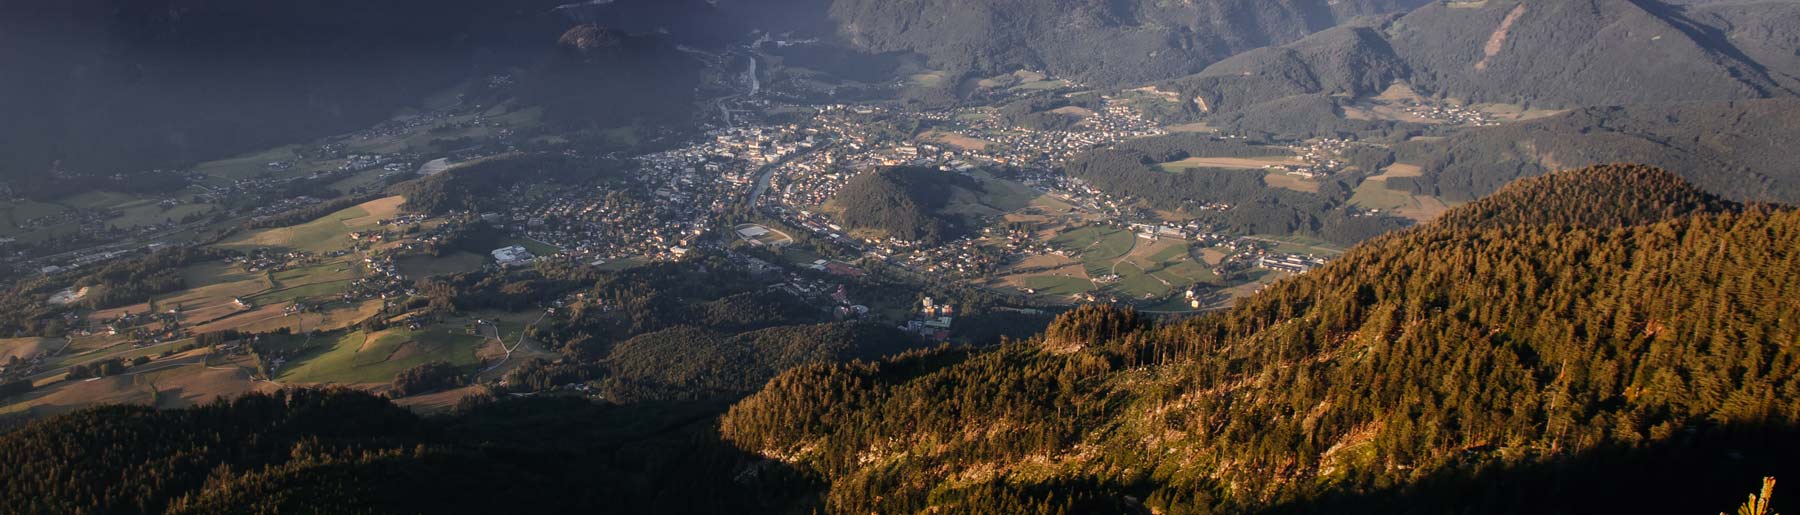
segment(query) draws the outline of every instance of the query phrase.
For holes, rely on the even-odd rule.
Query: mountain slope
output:
[[[1565,477],[1561,463],[1606,450],[1692,449],[1690,437],[1719,430],[1800,423],[1800,358],[1794,347],[1800,328],[1800,212],[1712,213],[1707,199],[1678,194],[1642,213],[1676,217],[1595,217],[1608,227],[1569,226],[1561,216],[1533,217],[1629,194],[1636,187],[1679,193],[1683,188],[1616,181],[1634,177],[1666,182],[1653,172],[1590,170],[1550,180],[1591,193],[1543,196],[1545,182],[1500,193],[1485,207],[1514,206],[1474,217],[1518,222],[1506,225],[1441,223],[1376,238],[1320,270],[1272,286],[1225,313],[1153,328],[1109,308],[1084,308],[1059,319],[1046,338],[984,352],[955,352],[865,366],[821,366],[792,370],[731,410],[722,427],[728,440],[829,479],[827,503],[836,512],[1009,512],[1008,506],[1084,511],[1185,513],[1238,512],[1285,505],[1298,500],[1399,488],[1433,477],[1465,477],[1447,491],[1471,491],[1466,474],[1503,467],[1541,467],[1539,477]],[[1447,497],[1430,500],[1466,513],[1545,512],[1583,505],[1578,495],[1500,489],[1485,497]],[[1708,490],[1607,501],[1661,511],[1706,508]],[[1685,484],[1610,466],[1604,485]],[[1692,473],[1749,476],[1783,464],[1758,458],[1752,470],[1696,470]],[[1743,448],[1741,455],[1794,456],[1792,445]],[[1664,461],[1699,457],[1672,450]],[[1591,482],[1537,483],[1539,489]],[[1720,436],[1734,445],[1770,445]]]
[[[1357,15],[1391,12],[1421,4],[1416,0],[1365,0],[1343,1],[1303,0],[1203,0],[1186,2],[1071,0],[983,0],[974,2],[945,0],[834,0],[829,10],[842,36],[857,46],[874,52],[913,51],[929,56],[934,65],[952,70],[990,73],[1035,68],[1093,83],[1113,85],[1151,81],[1197,72],[1207,64],[1250,49],[1293,41]]]
[[[1800,167],[1790,157],[1793,142],[1800,141],[1800,99],[1771,99],[1747,101],[1580,109],[1541,120],[1461,131],[1440,142],[1423,141],[1408,143],[1395,148],[1402,161],[1421,165],[1426,175],[1404,189],[1459,199],[1477,198],[1517,178],[1542,174],[1551,170],[1615,162],[1644,163],[1672,170],[1704,189],[1737,201],[1800,203]]]
[[[1249,51],[1209,66],[1199,74],[1171,82],[1175,89],[1194,101],[1203,112],[1233,112],[1252,105],[1297,95],[1322,94],[1358,97],[1377,95],[1390,84],[1410,76],[1407,66],[1375,29],[1363,27],[1340,27],[1327,30],[1292,44]]]
[[[560,22],[540,15],[555,2],[401,1],[373,4],[347,1],[293,2],[71,0],[67,2],[0,0],[0,114],[0,179],[38,179],[53,169],[108,175],[205,160],[368,126],[499,61],[548,49]],[[546,26],[550,27],[539,44],[532,37]]]
[[[1420,87],[1473,102],[1525,103],[1548,106],[1618,105],[1691,101],[1748,99],[1791,94],[1766,75],[1762,68],[1723,38],[1714,37],[1710,28],[1686,17],[1680,10],[1657,3],[1625,0],[1586,0],[1559,2],[1490,1],[1475,9],[1439,3],[1419,8],[1387,28],[1394,48],[1420,73],[1414,80]]]
[[[1800,63],[1791,50],[1800,36],[1800,7],[1724,4],[1687,9],[1631,0],[1594,0],[1544,3],[1494,0],[1480,3],[1433,3],[1399,16],[1330,29],[1282,46],[1250,51],[1212,65],[1197,74],[1165,82],[1167,87],[1181,93],[1197,114],[1217,115],[1215,126],[1233,126],[1233,117],[1247,118],[1245,129],[1275,127],[1271,132],[1323,133],[1364,131],[1380,124],[1354,120],[1337,122],[1344,127],[1320,127],[1302,112],[1324,103],[1328,112],[1341,106],[1332,98],[1368,98],[1394,85],[1404,85],[1429,97],[1450,98],[1466,104],[1499,103],[1551,108],[1743,100],[1793,96]],[[1294,123],[1269,122],[1282,117],[1300,118]]]

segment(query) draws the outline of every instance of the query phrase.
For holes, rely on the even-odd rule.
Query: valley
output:
[[[1757,479],[1792,471],[1796,423],[1800,166],[1787,157],[1800,131],[1800,9],[1785,2],[1294,0],[700,0],[516,3],[249,5],[183,0],[149,6],[90,0],[57,9],[1,2],[0,70],[21,70],[53,87],[0,82],[0,326],[0,513],[430,512],[835,513],[1478,513],[1707,512],[1732,506]],[[36,56],[29,42],[66,45]]]

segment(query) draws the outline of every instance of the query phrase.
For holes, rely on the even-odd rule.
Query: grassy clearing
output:
[[[1185,172],[1189,169],[1198,168],[1260,170],[1269,166],[1286,165],[1301,165],[1305,163],[1293,156],[1265,156],[1261,157],[1193,157],[1156,165],[1163,171],[1173,173]]]
[[[266,150],[225,159],[203,163],[195,167],[195,171],[207,175],[229,180],[252,177],[267,172],[267,163],[294,160],[301,145],[287,145]]]
[[[178,222],[189,216],[204,214],[214,209],[212,204],[182,204],[165,208],[153,202],[147,202],[142,204],[121,209],[120,215],[108,221],[109,226],[117,228],[127,229],[165,222]]]
[[[974,175],[983,183],[985,191],[982,195],[983,203],[997,210],[1007,212],[1016,211],[1030,207],[1040,198],[1044,196],[1041,192],[1017,182],[995,178],[983,171]]]
[[[1264,175],[1264,181],[1268,186],[1304,192],[1317,193],[1321,184],[1317,181],[1285,173],[1271,172]]]
[[[1146,272],[1138,266],[1128,262],[1119,264],[1114,269],[1121,279],[1112,286],[1123,294],[1134,299],[1139,299],[1149,296],[1159,296],[1168,292],[1172,287]]]
[[[1164,128],[1166,131],[1180,133],[1184,132],[1189,133],[1217,133],[1218,129],[1210,126],[1203,122],[1196,122],[1184,124],[1168,126]]]
[[[1082,255],[1084,260],[1113,260],[1123,257],[1133,249],[1138,239],[1134,233],[1128,230],[1110,230],[1104,233],[1097,244]]]
[[[352,242],[346,236],[352,232],[376,229],[378,220],[395,217],[404,201],[404,197],[394,196],[371,201],[339,211],[313,221],[293,226],[268,229],[247,234],[220,244],[224,247],[235,248],[277,247],[321,253],[350,248]]]
[[[1103,234],[1102,228],[1095,226],[1088,226],[1063,233],[1052,240],[1052,244],[1062,248],[1074,251],[1080,251],[1088,248],[1097,243]]]
[[[138,197],[124,193],[107,191],[91,191],[62,199],[58,202],[69,207],[80,209],[111,209],[129,205],[144,200]]]
[[[1260,239],[1277,243],[1275,252],[1295,254],[1335,255],[1343,253],[1345,249],[1313,237],[1298,235],[1281,235],[1273,237],[1264,237]]]
[[[1079,277],[1052,275],[1029,276],[1022,280],[1024,286],[1033,289],[1040,295],[1069,296],[1093,290],[1093,284],[1087,279]]]
[[[286,382],[307,383],[368,384],[389,382],[401,371],[433,360],[442,360],[458,366],[472,366],[479,363],[474,352],[485,339],[465,334],[458,329],[440,326],[435,326],[416,331],[400,328],[371,333],[358,331],[345,334],[320,346],[316,339],[313,344],[320,349],[299,358],[279,374],[279,380]]]
[[[297,300],[334,296],[343,292],[350,281],[354,280],[358,275],[358,268],[349,262],[340,260],[308,267],[291,269],[271,274],[274,284],[272,289],[255,296],[253,300],[259,305],[291,302]]]
[[[911,75],[908,79],[911,84],[916,87],[933,88],[941,86],[947,78],[947,73],[940,71],[928,71],[930,72],[919,73]]]
[[[530,239],[522,238],[510,238],[502,241],[500,246],[511,246],[516,245],[524,247],[535,256],[549,256],[561,252],[559,248]]]

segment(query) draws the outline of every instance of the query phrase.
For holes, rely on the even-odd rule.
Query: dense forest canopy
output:
[[[944,212],[960,189],[965,194],[982,191],[983,186],[974,179],[959,173],[919,167],[896,167],[870,171],[860,174],[845,185],[831,202],[842,211],[841,220],[850,227],[878,230],[889,236],[911,241],[939,242],[961,236],[972,225],[961,216]]]
[[[1077,511],[1122,509],[1135,499],[1162,514],[1273,509],[1328,494],[1398,495],[1393,489],[1438,477],[1461,477],[1497,467],[1542,467],[1542,475],[1594,453],[1662,453],[1691,448],[1696,435],[1728,430],[1748,454],[1774,453],[1762,428],[1792,427],[1800,413],[1791,393],[1800,386],[1792,349],[1800,334],[1800,305],[1793,300],[1800,281],[1800,214],[1783,208],[1734,212],[1662,171],[1606,166],[1523,183],[1434,224],[1371,240],[1319,271],[1276,284],[1227,312],[1153,327],[1111,308],[1078,309],[1053,324],[1047,336],[986,352],[936,354],[878,364],[803,367],[778,377],[764,391],[733,407],[723,433],[736,444],[828,478],[827,506],[842,512],[944,510],[1001,513],[1016,505]],[[1511,483],[1481,500],[1423,499],[1478,512],[1537,511],[1578,504]],[[1617,485],[1646,480],[1629,470],[1608,469]],[[1439,496],[1469,490],[1470,484],[1448,481]],[[1734,466],[1703,473],[1757,474]],[[1757,459],[1756,467],[1783,467],[1778,460]]]

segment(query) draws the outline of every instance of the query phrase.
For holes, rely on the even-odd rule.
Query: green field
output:
[[[132,228],[166,222],[179,222],[185,217],[207,213],[215,207],[209,204],[182,204],[167,208],[160,206],[157,202],[149,201],[144,202],[122,208],[120,215],[108,221],[108,225],[117,228]]]
[[[1385,180],[1370,179],[1365,181],[1354,190],[1354,194],[1349,202],[1354,205],[1369,209],[1377,209],[1387,211],[1398,209],[1416,207],[1417,203],[1409,193],[1387,188]]]
[[[1316,238],[1299,235],[1262,236],[1263,240],[1276,242],[1275,252],[1294,254],[1334,255],[1342,254],[1345,249]]]
[[[1146,294],[1159,295],[1166,293],[1171,289],[1172,285],[1166,285],[1137,266],[1130,263],[1121,263],[1115,268],[1120,277],[1120,281],[1114,285],[1120,291],[1134,300],[1141,298]]]
[[[225,247],[236,248],[276,247],[320,253],[349,248],[353,243],[348,238],[348,233],[378,228],[377,220],[395,216],[404,198],[396,196],[376,200],[348,208],[300,225],[262,230],[247,234],[220,244]]]
[[[1102,234],[1097,244],[1083,252],[1082,257],[1083,261],[1115,260],[1123,257],[1131,251],[1135,245],[1137,237],[1134,233],[1128,230],[1111,230]]]
[[[475,350],[486,340],[480,337],[464,334],[459,329],[437,326],[415,331],[402,328],[386,330],[370,334],[359,331],[344,334],[322,344],[317,338],[313,342],[314,350],[288,364],[280,373],[278,379],[285,382],[359,384],[390,382],[399,372],[427,362],[441,360],[459,366],[472,366],[478,363]]]
[[[271,162],[293,160],[301,145],[289,145],[200,164],[194,170],[200,173],[225,179],[237,179],[253,177],[267,171],[267,164]]]
[[[78,209],[111,209],[141,201],[138,197],[123,193],[106,191],[91,191],[62,199],[58,203]]]
[[[1026,287],[1034,289],[1039,295],[1071,295],[1093,290],[1093,284],[1088,280],[1077,277],[1045,275],[1024,278],[1023,283]]]
[[[75,231],[79,227],[71,223],[41,229],[27,235],[26,231],[21,226],[31,219],[56,215],[67,209],[63,206],[48,203],[25,200],[0,201],[0,236],[17,237],[31,241],[36,241],[53,235],[64,234]]]
[[[523,238],[509,238],[501,241],[501,247],[517,245],[526,248],[529,252],[535,256],[551,256],[561,251],[556,247],[529,239]]]

